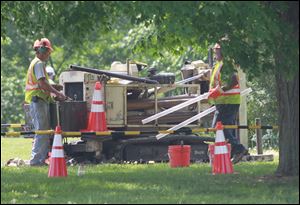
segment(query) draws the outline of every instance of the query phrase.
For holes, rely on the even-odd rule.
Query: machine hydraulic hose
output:
[[[148,79],[135,77],[126,75],[119,74],[107,71],[100,70],[92,68],[85,67],[74,65],[70,65],[70,67],[72,70],[83,71],[85,72],[97,74],[101,75],[105,75],[110,77],[114,77],[127,80],[139,82],[150,84],[157,84],[159,83],[155,80],[152,80]]]

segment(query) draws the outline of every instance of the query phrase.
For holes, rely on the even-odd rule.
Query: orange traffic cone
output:
[[[102,86],[100,82],[98,82],[100,81],[96,82],[94,91],[90,114],[89,115],[88,126],[86,130],[82,130],[85,131],[107,131],[106,116],[104,108],[104,103],[102,94],[101,90]]]
[[[216,129],[217,129],[216,136],[215,144],[209,146],[210,151],[211,155],[210,157],[212,160],[211,162],[212,166],[212,173],[215,174],[228,174],[233,173],[233,168],[232,163],[230,159],[230,153],[231,145],[227,143],[226,143],[223,131],[223,126],[221,122],[217,122]]]
[[[49,170],[48,173],[48,177],[66,177],[67,175],[67,171],[63,148],[62,141],[61,130],[60,126],[56,126],[56,128],[54,138],[51,155],[50,162]]]

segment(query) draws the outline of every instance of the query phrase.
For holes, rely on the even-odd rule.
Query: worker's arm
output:
[[[37,81],[38,79],[38,84],[40,88],[51,93],[53,93],[57,96],[58,100],[60,100],[62,101],[66,99],[66,96],[61,93],[52,86],[50,85],[48,80],[46,79],[46,75],[44,67],[44,63],[43,62],[39,62],[34,65],[34,71]]]
[[[222,86],[222,90],[225,91],[232,89],[232,88],[238,84],[238,77],[236,73],[234,74],[233,74],[229,83],[230,84],[228,84],[224,86]]]
[[[66,100],[67,97],[62,93],[57,90],[52,86],[49,83],[46,79],[46,78],[43,77],[38,80],[38,84],[40,88],[51,93],[53,93],[57,96],[59,100]]]
[[[63,86],[58,84],[50,84],[53,88],[59,91],[63,90]]]

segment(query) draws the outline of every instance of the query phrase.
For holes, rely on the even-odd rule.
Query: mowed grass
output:
[[[84,175],[79,177],[77,174],[78,167],[68,167],[68,177],[64,178],[47,178],[48,167],[1,167],[1,203],[114,203],[136,203],[134,204],[155,203],[227,203],[299,203],[299,177],[287,178],[283,178],[265,177],[272,175],[276,170],[278,163],[277,159],[273,162],[253,162],[241,163],[234,166],[236,174],[226,175],[212,175],[209,164],[193,164],[187,168],[170,168],[167,163],[155,164],[107,164],[86,166]],[[1,139],[1,163],[11,157],[17,157],[29,159],[31,144],[31,140],[25,139]]]

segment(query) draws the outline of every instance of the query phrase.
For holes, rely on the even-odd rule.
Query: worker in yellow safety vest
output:
[[[36,53],[36,56],[31,62],[27,73],[25,89],[25,103],[30,104],[30,113],[35,130],[50,130],[50,116],[49,103],[54,100],[51,97],[51,93],[55,94],[57,100],[62,101],[66,100],[67,97],[63,94],[50,85],[49,81],[49,77],[46,71],[46,62],[49,58],[53,49],[50,42],[47,38],[43,38],[34,42],[33,48]],[[50,139],[50,135],[41,135],[35,134],[31,157],[29,164],[33,166],[45,165],[45,160],[47,156]]]
[[[216,108],[213,121],[212,123],[212,127],[215,127],[217,121],[221,121],[225,125],[236,125],[236,118],[239,110],[240,102],[240,89],[238,76],[235,72],[231,77],[231,79],[226,81],[221,74],[226,67],[224,68],[223,58],[220,44],[217,42],[213,48],[215,56],[216,61],[213,67],[210,78],[210,87],[208,100],[210,104],[215,104]],[[231,145],[232,151],[231,149],[232,162],[235,163],[239,162],[242,158],[247,152],[247,151],[243,145],[239,143],[238,138],[237,140],[235,129],[224,129],[224,133],[225,137]],[[224,85],[224,81],[226,82]]]

